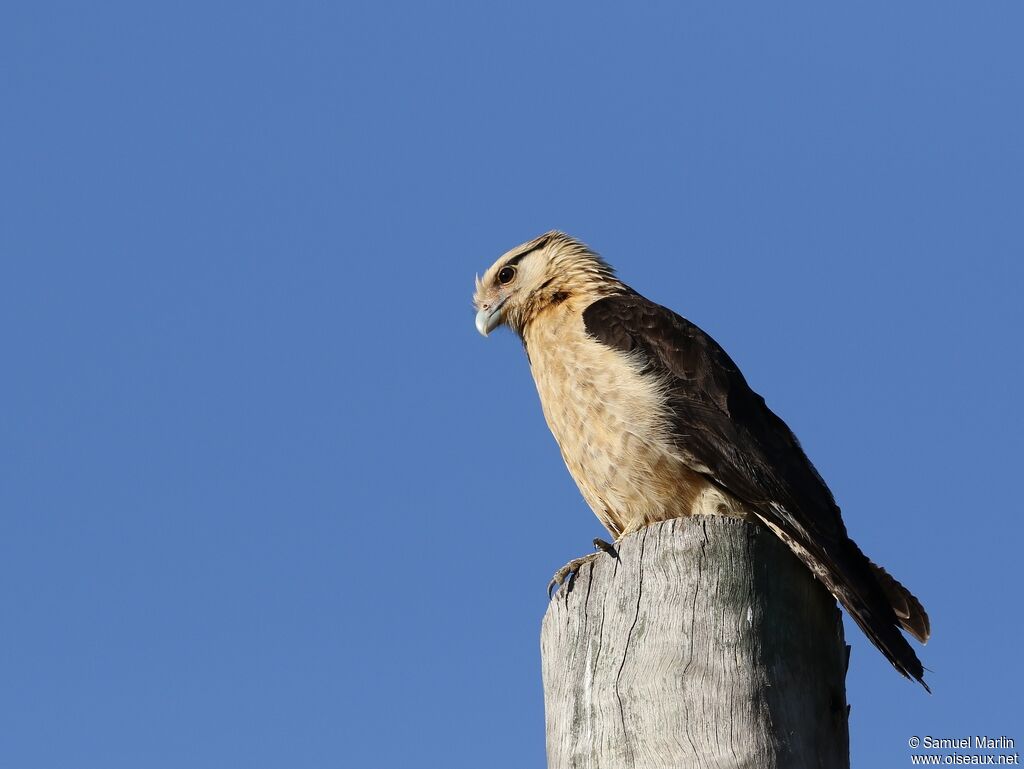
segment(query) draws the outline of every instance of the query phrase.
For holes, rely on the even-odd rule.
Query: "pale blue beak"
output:
[[[504,319],[504,315],[502,310],[507,298],[502,298],[494,304],[490,306],[481,308],[477,313],[475,321],[476,328],[480,334],[486,337],[490,332],[503,323]]]

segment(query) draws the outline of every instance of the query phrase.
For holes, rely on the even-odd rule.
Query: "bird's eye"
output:
[[[497,278],[499,282],[504,285],[509,283],[514,279],[516,272],[515,268],[507,266],[499,271]]]

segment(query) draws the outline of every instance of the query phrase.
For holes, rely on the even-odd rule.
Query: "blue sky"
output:
[[[934,696],[900,679],[853,625],[849,689],[854,766],[908,766],[910,735],[1004,734],[1021,740],[1020,480],[1024,79],[1020,3],[753,4],[518,3],[381,3],[7,4],[0,13],[0,255],[0,607],[0,765],[12,767],[533,767],[545,763],[539,637],[547,578],[602,531],[571,483],[543,421],[521,347],[508,332],[483,341],[473,329],[472,278],[504,250],[553,227],[571,232],[601,251],[633,286],[709,330],[797,434],[837,496],[856,541],[921,596],[933,619],[934,639],[922,652]]]

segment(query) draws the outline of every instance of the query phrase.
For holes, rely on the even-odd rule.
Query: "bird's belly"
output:
[[[564,461],[590,507],[615,537],[661,520],[695,514],[742,515],[742,511],[703,476],[689,468],[667,439],[665,407],[656,382],[640,374],[633,360],[586,337],[567,348],[562,337],[562,355],[535,354],[531,348],[531,364],[547,422],[560,447]]]

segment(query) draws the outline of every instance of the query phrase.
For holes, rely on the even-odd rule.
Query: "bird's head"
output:
[[[474,304],[477,310],[476,328],[484,337],[503,323],[522,336],[528,325],[543,312],[567,301],[592,300],[624,289],[609,265],[582,243],[563,233],[552,231],[519,246],[502,255],[486,272],[482,278],[477,277]]]

